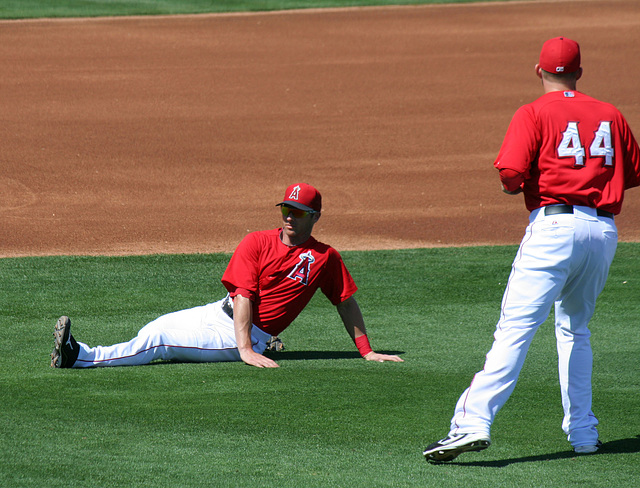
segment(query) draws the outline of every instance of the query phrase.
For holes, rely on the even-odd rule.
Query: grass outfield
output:
[[[405,363],[369,363],[359,358],[330,303],[320,294],[282,336],[288,349],[276,357],[282,368],[261,371],[239,363],[199,364],[157,364],[139,367],[56,371],[49,366],[53,326],[59,314],[70,314],[77,338],[92,345],[128,340],[147,321],[162,313],[205,303],[224,295],[220,279],[229,255],[181,255],[130,257],[63,257],[0,259],[0,270],[4,299],[0,321],[4,336],[0,348],[1,433],[0,486],[5,487],[309,487],[449,487],[472,486],[511,487],[628,487],[637,484],[640,462],[639,334],[640,244],[622,243],[591,325],[595,357],[594,408],[601,421],[602,454],[575,457],[560,428],[562,413],[557,382],[555,340],[550,320],[538,332],[514,395],[499,414],[492,432],[494,445],[486,451],[461,456],[457,464],[433,466],[422,460],[421,449],[446,434],[456,399],[482,364],[499,311],[499,304],[515,250],[513,246],[343,253],[346,262],[361,288],[357,295],[375,349],[401,354]]]
[[[478,0],[122,0],[118,1],[107,0],[3,0],[0,4],[0,18],[8,19],[54,17],[83,17],[133,15],[159,15],[257,11],[264,11],[309,8],[320,8],[354,6],[435,4],[442,3],[472,3]]]
[[[486,451],[464,455],[453,465],[427,465],[420,454],[424,446],[446,434],[455,402],[483,362],[498,315],[500,301],[515,250],[513,246],[343,253],[346,261],[361,289],[357,294],[375,349],[402,355],[404,363],[371,364],[359,358],[333,307],[320,294],[282,336],[287,350],[274,356],[282,367],[276,370],[259,370],[240,363],[200,364],[156,364],[142,367],[55,371],[49,367],[53,325],[60,314],[70,314],[77,338],[92,345],[128,340],[147,322],[160,314],[217,300],[225,293],[219,279],[228,261],[229,255],[180,255],[132,257],[67,257],[0,259],[0,327],[4,334],[0,347],[0,442],[0,488],[123,487],[438,487],[635,487],[640,474],[640,409],[639,348],[640,244],[621,244],[591,326],[595,358],[594,408],[601,422],[602,452],[592,456],[575,457],[560,428],[562,412],[557,381],[555,342],[551,320],[537,334],[515,392],[493,425],[493,446]],[[441,3],[425,1],[193,0],[100,1],[82,0],[2,0],[0,18],[17,18],[189,13],[362,5]]]

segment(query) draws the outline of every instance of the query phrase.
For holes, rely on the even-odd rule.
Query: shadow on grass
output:
[[[323,360],[346,359],[360,359],[361,357],[357,351],[288,351],[273,352],[264,352],[265,356],[277,361],[286,360]],[[397,355],[403,354],[403,351],[376,351],[382,354]]]
[[[584,456],[571,451],[553,453],[535,456],[531,456],[491,461],[463,462],[434,463],[438,466],[445,465],[471,466],[490,467],[504,467],[512,464],[519,463],[535,462],[574,458]],[[614,454],[635,453],[640,452],[640,434],[634,437],[605,442],[597,453],[589,454],[589,456],[604,454]]]

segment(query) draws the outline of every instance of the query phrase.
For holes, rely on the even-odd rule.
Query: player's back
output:
[[[531,167],[532,179],[525,183],[525,193],[536,201],[535,206],[563,203],[601,208],[618,212],[624,189],[623,181],[624,161],[616,159],[625,155],[628,126],[619,111],[612,105],[576,91],[559,91],[548,93],[521,109],[527,111],[534,121],[539,147],[536,164]]]

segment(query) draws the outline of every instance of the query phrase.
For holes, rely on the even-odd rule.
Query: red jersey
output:
[[[222,277],[222,282],[233,298],[239,294],[252,300],[253,310],[253,323],[271,335],[276,335],[290,325],[308,303],[319,287],[333,305],[337,305],[350,297],[356,292],[357,288],[340,255],[335,249],[311,237],[302,245],[289,247],[280,240],[280,229],[270,230],[250,233],[241,241],[233,255]]]
[[[555,204],[580,205],[605,210],[616,214],[620,213],[625,189],[640,185],[640,149],[624,117],[613,105],[600,101],[576,91],[557,91],[545,94],[537,100],[518,109],[511,122],[494,166],[501,170],[501,179],[507,190],[514,191],[521,187],[524,194],[526,207],[530,211],[540,207]],[[515,178],[513,172],[519,173]]]

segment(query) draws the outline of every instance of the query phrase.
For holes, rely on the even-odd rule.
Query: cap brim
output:
[[[285,205],[295,208],[309,212],[316,212],[315,210],[307,206],[295,201],[284,201],[277,204],[276,205],[276,206],[280,206]]]

